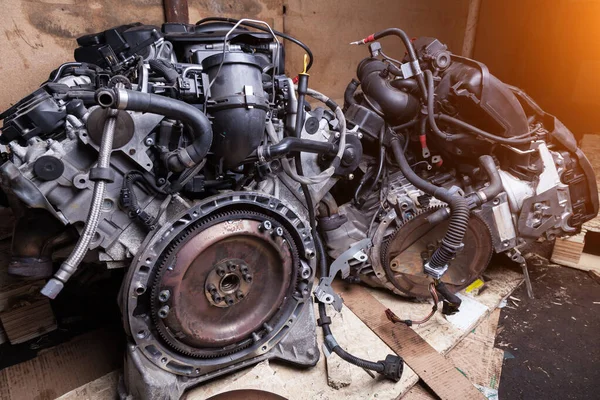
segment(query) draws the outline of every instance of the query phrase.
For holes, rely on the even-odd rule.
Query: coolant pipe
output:
[[[409,182],[426,193],[448,204],[451,211],[449,226],[440,244],[424,267],[426,273],[438,280],[447,270],[449,261],[453,258],[457,251],[461,249],[463,245],[462,242],[469,222],[470,212],[467,200],[459,195],[450,193],[447,189],[434,185],[418,176],[411,168],[404,155],[402,144],[397,136],[393,136],[390,143],[393,152],[401,171]],[[385,270],[389,277],[393,277],[394,275],[388,266]],[[395,279],[391,279],[392,283],[400,290],[402,289]]]
[[[207,116],[201,111],[195,107],[182,101],[158,95],[123,89],[100,89],[96,95],[97,101],[102,107],[141,112],[148,112],[179,120],[186,124],[190,127],[194,140],[190,145],[176,150],[167,155],[166,161],[168,169],[174,172],[179,172],[199,164],[205,157],[211,146],[213,137],[212,126]]]
[[[478,197],[478,203],[482,204],[496,197],[503,189],[502,181],[494,160],[492,156],[488,155],[482,155],[479,159],[480,166],[486,173],[490,181],[488,186],[483,188],[476,192]]]
[[[325,154],[333,156],[337,154],[339,147],[338,145],[328,142],[323,142],[312,140],[293,137],[286,137],[275,144],[267,146],[260,146],[255,153],[248,158],[245,162],[254,158],[261,159],[270,160],[282,157],[292,152],[303,152],[321,154]]]
[[[90,180],[93,180],[92,176],[96,170],[99,178],[96,178],[89,212],[84,229],[79,239],[70,255],[62,264],[59,269],[41,290],[41,294],[53,299],[60,293],[64,285],[75,272],[89,249],[90,244],[96,232],[99,223],[101,208],[104,201],[104,197],[107,183],[111,181],[110,174],[105,173],[110,169],[110,160],[115,130],[118,111],[112,110],[105,123],[104,130],[100,146],[98,159],[96,167],[90,170]]]
[[[459,140],[465,139],[470,135],[466,134],[451,134],[441,131],[437,125],[435,118],[434,109],[434,82],[432,72],[426,69],[425,74],[427,78],[427,91],[428,95],[427,100],[427,118],[431,129],[433,133],[441,139],[446,141]]]

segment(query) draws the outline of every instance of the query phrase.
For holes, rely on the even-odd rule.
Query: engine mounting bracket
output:
[[[363,262],[368,259],[367,252],[372,246],[372,242],[370,238],[365,238],[355,244],[339,256],[331,265],[328,277],[321,277],[319,283],[314,292],[316,299],[325,304],[332,304],[335,310],[340,312],[342,307],[343,301],[339,295],[335,293],[331,286],[336,275],[340,272],[343,279],[347,278],[350,273],[350,268],[349,261],[353,259]]]

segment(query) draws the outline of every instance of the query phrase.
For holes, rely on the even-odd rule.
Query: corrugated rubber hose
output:
[[[405,157],[401,143],[398,137],[394,136],[390,142],[395,158],[402,172],[408,180],[416,187],[422,190],[426,193],[448,204],[451,211],[449,226],[442,241],[440,246],[436,249],[429,261],[429,266],[434,269],[441,271],[446,267],[448,263],[462,246],[462,242],[469,222],[470,215],[470,211],[467,200],[457,194],[453,194],[446,189],[432,184],[418,176],[411,168]],[[393,284],[400,290],[396,281],[392,275],[390,278]]]

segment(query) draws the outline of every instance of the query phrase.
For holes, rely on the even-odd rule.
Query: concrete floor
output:
[[[587,272],[559,266],[530,267],[533,288],[536,298],[532,300],[528,299],[524,284],[512,295],[521,301],[508,301],[508,307],[503,308],[500,320],[500,332],[496,339],[496,347],[506,350],[499,390],[499,398],[503,400],[514,399],[600,399],[600,346],[598,342],[600,331],[600,283],[590,277]]]

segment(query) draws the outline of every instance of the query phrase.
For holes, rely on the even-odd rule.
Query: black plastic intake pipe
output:
[[[373,35],[374,41],[387,36],[395,36],[399,37],[402,41],[408,53],[409,58],[411,62],[418,66],[418,58],[412,42],[406,33],[402,30],[398,28],[388,28]],[[424,78],[422,73],[417,73],[415,76],[417,80],[418,86],[423,100],[427,99],[427,92]]]
[[[182,101],[158,95],[123,89],[99,89],[96,94],[97,103],[104,107],[110,107],[122,110],[153,113],[181,121],[190,128],[194,141],[189,145],[171,152],[166,158],[167,166],[171,171],[179,172],[199,164],[205,157],[211,147],[213,136],[211,124],[207,116],[201,111],[195,107]]]
[[[463,245],[462,242],[468,225],[470,214],[469,208],[467,200],[457,194],[452,194],[446,189],[435,185],[419,177],[411,168],[405,157],[399,137],[395,136],[389,141],[396,160],[399,165],[401,171],[405,176],[409,182],[426,193],[448,204],[451,211],[449,226],[443,239],[440,246],[437,248],[428,262],[429,268],[434,270],[441,275],[445,270],[449,262]],[[391,279],[393,284],[400,290],[402,290],[394,279]]]
[[[357,76],[360,82],[361,88],[363,93],[366,97],[368,102],[374,101],[377,104],[370,104],[372,108],[384,114],[387,120],[396,125],[412,120],[418,113],[420,109],[420,102],[418,97],[396,88],[392,86],[385,73],[388,67],[386,63],[374,58],[366,58],[361,61],[357,68]]]

